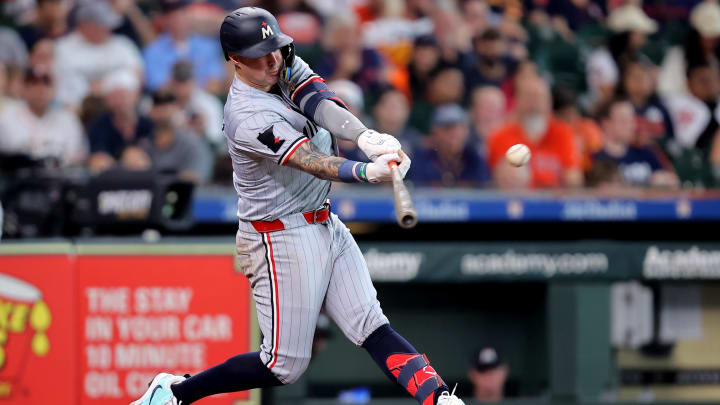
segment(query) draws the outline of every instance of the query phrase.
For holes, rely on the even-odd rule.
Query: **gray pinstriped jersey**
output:
[[[238,195],[238,218],[243,221],[272,220],[291,214],[313,210],[321,206],[329,193],[331,182],[319,179],[307,173],[285,166],[289,157],[302,142],[311,141],[322,153],[333,154],[334,141],[331,134],[306,117],[292,102],[289,97],[291,87],[304,81],[314,75],[305,62],[296,56],[289,83],[281,80],[278,86],[280,91],[266,92],[256,89],[235,78],[230,89],[224,109],[224,131],[232,161],[234,186]]]
[[[246,221],[270,220],[317,208],[323,203],[329,191],[330,182],[282,165],[302,142],[313,142],[323,153],[332,154],[335,144],[329,132],[317,127],[298,110],[288,96],[295,94],[301,109],[313,96],[301,94],[303,86],[310,86],[314,73],[297,57],[290,81],[295,89],[293,94],[288,83],[281,83],[279,92],[269,93],[256,90],[235,78],[225,108],[225,130],[234,169],[234,183],[239,197],[238,208],[239,223],[236,242],[239,264],[252,286],[258,320],[263,336],[260,358],[272,373],[285,385],[296,381],[309,364],[315,327],[321,308],[325,307],[328,314],[355,345],[361,345],[370,334],[388,321],[380,306],[362,254],[346,226],[333,213],[327,221],[260,233]]]

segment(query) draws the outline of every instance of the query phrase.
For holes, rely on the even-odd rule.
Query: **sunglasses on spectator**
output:
[[[31,70],[27,70],[25,77],[25,83],[32,84],[37,84],[52,85],[53,81],[52,77],[48,74],[40,73],[35,72]]]
[[[175,103],[177,100],[176,96],[172,93],[167,92],[163,91],[157,91],[152,95],[153,105],[157,106],[162,105],[168,104]]]

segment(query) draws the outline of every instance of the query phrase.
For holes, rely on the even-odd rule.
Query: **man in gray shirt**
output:
[[[269,12],[259,8],[245,7],[230,13],[221,26],[221,42],[227,58],[235,66],[235,77],[225,105],[224,129],[234,170],[234,183],[238,196],[239,229],[236,238],[239,266],[251,284],[263,340],[259,351],[239,355],[190,378],[163,373],[156,376],[145,395],[133,405],[185,405],[214,394],[294,383],[306,369],[310,360],[313,336],[322,307],[350,341],[366,350],[387,376],[404,388],[422,405],[463,405],[430,364],[428,358],[392,329],[380,306],[363,256],[346,226],[329,209],[327,198],[332,181],[373,183],[391,181],[390,162],[397,162],[404,177],[411,163],[394,137],[367,129],[357,118],[344,108],[344,104],[300,58],[295,57],[291,38],[281,32],[276,20]],[[373,162],[357,162],[338,157],[335,136],[354,142]],[[338,368],[347,366],[342,359],[338,359]]]

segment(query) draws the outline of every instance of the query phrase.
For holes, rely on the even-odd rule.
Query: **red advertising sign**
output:
[[[75,344],[74,280],[71,259],[66,255],[30,256],[0,255],[0,402],[33,405],[76,402],[77,388],[74,364],[76,359]]]
[[[80,403],[84,405],[125,405],[141,396],[156,373],[164,371],[177,374],[196,373],[224,361],[231,356],[251,350],[251,324],[250,291],[246,278],[234,270],[232,256],[81,256],[76,258],[79,325],[79,352],[77,358]],[[249,400],[249,392],[213,396],[198,402],[202,404],[233,404],[238,400]]]

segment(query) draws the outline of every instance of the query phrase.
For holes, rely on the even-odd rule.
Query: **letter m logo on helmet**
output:
[[[242,7],[228,14],[221,25],[220,30],[220,41],[227,60],[229,60],[229,54],[233,54],[248,58],[258,58],[268,54],[278,49],[283,50],[284,54],[290,54],[290,49],[293,39],[281,31],[275,17],[265,9],[254,7]]]
[[[274,33],[271,26],[268,25],[264,22],[263,21],[261,29],[262,33],[262,38],[265,39],[269,36],[275,35],[274,34]]]

